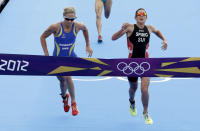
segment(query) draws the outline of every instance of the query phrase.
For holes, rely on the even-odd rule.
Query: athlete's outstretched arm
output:
[[[159,38],[163,40],[162,45],[163,43],[162,48],[164,50],[166,50],[168,46],[167,41],[161,32],[157,29],[151,25],[149,25],[150,30],[159,37]]]
[[[128,32],[128,23],[126,23],[122,25],[121,29],[112,35],[112,40],[116,40],[122,36],[126,33]]]
[[[56,28],[55,25],[50,25],[52,26],[48,27],[48,30],[47,28],[41,36],[40,39],[41,43],[45,56],[49,56],[49,55],[46,42],[46,38],[50,36],[51,34],[56,32]]]
[[[83,31],[83,33],[86,43],[86,52],[89,53],[89,57],[91,57],[93,53],[93,51],[90,46],[89,35],[87,27],[83,24],[79,24],[79,29]]]

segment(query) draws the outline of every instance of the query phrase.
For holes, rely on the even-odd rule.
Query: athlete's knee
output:
[[[97,20],[100,20],[101,18],[101,14],[97,14],[96,17]]]
[[[129,82],[130,84],[130,90],[137,90],[138,86],[138,83],[136,82]]]
[[[147,82],[142,82],[141,87],[141,91],[144,92],[148,92],[149,83]]]
[[[141,92],[144,93],[148,93],[148,87],[146,86],[142,86],[141,88]]]

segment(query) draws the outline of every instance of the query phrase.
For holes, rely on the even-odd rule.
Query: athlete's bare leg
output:
[[[61,94],[61,95],[64,99],[66,97],[66,93],[68,89],[71,99],[71,103],[75,102],[75,92],[74,85],[72,79],[72,77],[70,76],[59,76],[58,78],[60,82]]]
[[[98,34],[99,35],[101,36],[101,28],[102,30],[101,17],[103,8],[103,4],[102,0],[95,0],[95,5],[96,19],[96,23]]]
[[[138,81],[134,82],[129,81],[130,88],[129,89],[129,100],[133,102],[135,101],[135,94],[138,87]]]
[[[106,0],[106,2],[104,4],[104,14],[106,18],[109,18],[111,10],[112,4],[112,0]]]
[[[61,97],[62,95],[63,101],[66,97],[66,95],[68,87],[67,87],[65,79],[61,76],[57,76],[58,79],[60,83]]]
[[[148,89],[150,82],[150,78],[148,77],[143,77],[141,80],[141,87],[142,99],[141,97],[144,110],[143,113],[144,114],[148,112],[148,108],[149,96]]]
[[[70,76],[63,76],[66,82],[66,84],[68,88],[69,93],[71,97],[71,103],[75,102],[75,93],[74,84],[72,80],[72,77]]]
[[[68,89],[71,98],[71,102],[72,114],[73,116],[78,115],[79,111],[78,111],[75,99],[75,93],[73,81],[72,82],[72,77],[70,76],[58,76],[58,78],[60,82],[61,94],[63,99],[64,107],[65,112],[68,112],[70,108],[70,106],[68,104],[68,98],[66,93]]]

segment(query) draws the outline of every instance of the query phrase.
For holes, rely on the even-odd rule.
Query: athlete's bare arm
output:
[[[74,23],[76,24],[77,32],[80,30],[84,31],[83,32],[84,37],[86,42],[86,52],[89,53],[89,57],[91,57],[93,52],[91,48],[90,47],[89,35],[87,27],[85,25],[81,23]]]
[[[112,40],[116,40],[122,36],[126,33],[128,37],[130,35],[133,29],[133,25],[128,23],[124,23],[121,28],[120,30],[113,34],[112,39]]]
[[[50,36],[52,34],[56,34],[58,28],[57,24],[52,24],[54,25],[49,26],[44,32],[41,36],[40,39],[41,43],[45,56],[49,56],[49,55],[46,42],[46,38]]]
[[[156,35],[161,39],[163,40],[163,42],[162,45],[163,43],[162,48],[164,50],[166,50],[168,45],[167,42],[167,41],[161,32],[153,26],[151,25],[146,26],[148,27],[150,34],[152,32]]]

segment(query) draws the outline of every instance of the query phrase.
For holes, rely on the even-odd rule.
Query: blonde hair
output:
[[[75,16],[76,18],[76,11],[74,7],[68,7],[66,8],[65,8],[63,12],[63,16],[65,16],[67,14],[73,13]]]

